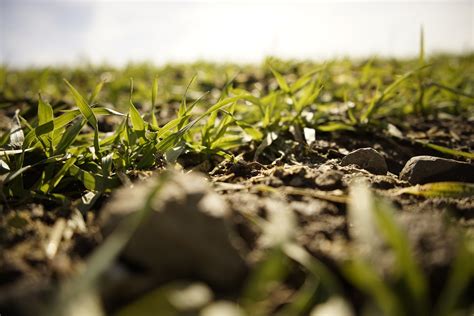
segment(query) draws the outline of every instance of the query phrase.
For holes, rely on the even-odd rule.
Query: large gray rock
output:
[[[399,178],[409,182],[412,184],[421,184],[433,182],[449,181],[474,182],[474,165],[464,162],[448,159],[430,156],[417,156],[410,159],[406,164],[400,174]]]
[[[223,199],[211,189],[202,176],[194,174],[183,174],[173,173],[162,188],[151,200],[152,213],[142,222],[129,241],[121,255],[127,260],[152,272],[155,278],[162,280],[195,277],[207,282],[211,285],[222,288],[233,288],[241,283],[247,271],[247,267],[239,249],[239,240],[232,230],[229,223],[230,209]],[[112,231],[122,219],[131,214],[142,210],[148,198],[158,184],[158,179],[153,177],[143,182],[136,184],[131,188],[120,189],[102,211],[101,215],[105,233]]]
[[[343,158],[341,164],[343,166],[352,165],[357,165],[359,168],[364,169],[374,174],[381,175],[385,175],[388,170],[386,162],[383,156],[378,152],[372,148],[368,147],[369,148],[361,148],[351,152]]]

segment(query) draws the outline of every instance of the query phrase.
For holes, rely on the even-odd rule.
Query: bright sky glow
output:
[[[357,57],[372,55],[403,57],[417,55],[420,25],[424,26],[427,52],[465,52],[474,50],[474,0],[454,1],[289,1],[181,1],[175,2],[153,1],[21,0],[0,0],[0,63],[17,66],[79,63],[86,60],[96,63],[106,62],[119,65],[132,61],[150,61],[160,64],[172,61],[183,62],[201,59],[216,61],[258,62],[270,55],[288,58],[301,58],[322,59],[345,56]]]

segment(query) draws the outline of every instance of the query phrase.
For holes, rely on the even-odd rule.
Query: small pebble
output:
[[[355,165],[362,169],[364,169],[374,174],[381,175],[387,174],[388,169],[384,157],[378,152],[372,148],[361,148],[351,152],[342,159],[341,165],[344,166],[351,165]]]

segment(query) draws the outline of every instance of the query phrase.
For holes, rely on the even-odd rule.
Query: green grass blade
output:
[[[53,142],[54,120],[53,110],[50,104],[43,100],[41,94],[39,94],[38,99],[38,114],[37,112],[38,120],[38,126],[35,131],[36,136],[42,145],[46,154],[52,154],[54,150]]]
[[[327,132],[346,131],[355,131],[356,129],[352,126],[348,124],[341,122],[332,121],[325,124],[319,125],[315,128],[318,130],[323,132]]]
[[[277,81],[278,85],[279,85],[280,89],[286,93],[291,93],[291,90],[286,81],[284,77],[277,71],[272,67],[270,65],[270,69],[274,76]]]
[[[374,97],[366,112],[363,113],[361,117],[360,122],[364,123],[368,122],[374,113],[385,101],[388,96],[400,85],[408,79],[425,68],[430,67],[430,65],[424,65],[413,70],[407,72],[401,76],[382,91],[381,95],[377,97],[377,92]]]
[[[170,121],[166,124],[158,131],[157,136],[158,137],[162,137],[168,132],[175,128],[176,128],[180,125],[181,121],[187,118],[189,118],[189,115],[181,117],[179,117],[174,119]]]
[[[56,147],[55,152],[55,154],[64,154],[70,147],[74,142],[85,124],[86,121],[83,119],[79,120],[77,120],[73,125],[67,128],[65,133],[62,136],[59,142]]]
[[[434,81],[430,83],[429,86],[434,86],[438,88],[449,92],[453,94],[471,99],[474,99],[474,95],[466,92],[462,91],[456,89],[440,83]]]
[[[105,84],[105,81],[100,81],[96,86],[89,98],[88,103],[92,105],[96,100],[102,89],[104,84]]]
[[[434,198],[439,197],[464,198],[474,196],[474,184],[470,183],[456,182],[437,182],[433,183],[429,183],[422,185],[417,185],[398,189],[394,189],[392,192],[396,195],[407,194]]]
[[[130,88],[129,109],[129,113],[131,121],[134,131],[144,131],[146,128],[146,124],[145,122],[138,111],[133,103],[132,99],[133,91],[133,80],[134,79],[130,78]]]
[[[54,177],[49,180],[48,182],[41,186],[40,191],[44,193],[47,193],[54,189],[59,183],[64,176],[68,171],[71,166],[76,162],[77,158],[77,157],[73,156],[72,157],[66,160],[66,161],[59,171],[55,173]]]
[[[7,174],[7,175],[3,181],[3,184],[6,184],[13,180],[22,174],[26,171],[37,166],[45,164],[56,163],[63,160],[63,156],[52,156],[54,157],[49,157],[38,162],[30,165],[23,166]]]
[[[39,94],[38,105],[38,114],[37,112],[38,118],[38,125],[41,125],[49,122],[53,120],[54,116],[53,115],[53,110],[50,104],[44,101],[41,95],[42,94]]]
[[[474,153],[466,152],[449,148],[442,146],[434,144],[421,141],[416,141],[416,142],[421,144],[426,147],[430,148],[445,154],[457,157],[462,157],[470,159],[474,159]]]
[[[323,66],[323,67],[315,69],[305,74],[298,79],[297,80],[296,82],[291,85],[291,92],[294,93],[295,93],[307,85],[313,78],[315,74],[324,70],[325,68],[325,66]]]
[[[155,112],[156,110],[156,100],[158,92],[158,79],[156,76],[153,81],[152,92],[152,98],[151,96],[152,101],[151,116],[151,121],[150,123],[152,127],[153,127],[156,131],[159,127]]]
[[[218,138],[214,141],[212,143],[210,147],[211,149],[215,149],[230,150],[228,149],[239,147],[242,143],[242,136],[238,135],[230,135],[226,136],[223,136]]]
[[[72,121],[77,117],[77,115],[81,114],[79,110],[73,110],[75,111],[66,112],[61,115],[53,120],[54,131],[58,131],[59,130],[68,124]],[[25,137],[23,148],[26,149],[30,147],[34,142],[36,138],[37,135],[42,133],[41,132],[37,133],[36,128],[31,130],[30,130]],[[40,128],[47,128],[44,126]]]
[[[120,180],[115,177],[103,177],[102,175],[94,174],[80,168],[73,164],[69,168],[69,173],[78,180],[82,182],[87,189],[91,191],[103,191],[112,189],[120,185]]]
[[[82,96],[65,78],[64,80],[68,88],[72,95],[77,107],[79,108],[79,110],[91,126],[95,129],[97,129],[98,123],[97,119],[88,103],[85,100]]]
[[[96,117],[94,113],[89,105],[78,91],[64,78],[65,83],[67,84],[68,88],[71,93],[76,104],[82,114],[93,128],[94,130],[94,144],[95,154],[100,158],[100,149],[98,132],[98,122]]]

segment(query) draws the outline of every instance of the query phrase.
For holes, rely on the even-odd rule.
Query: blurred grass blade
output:
[[[249,315],[268,315],[269,313],[265,304],[265,300],[278,285],[282,282],[289,272],[289,259],[278,246],[277,248],[270,249],[265,258],[253,271],[248,280],[241,297],[241,306],[246,310]]]
[[[435,316],[456,315],[455,310],[456,304],[461,297],[463,293],[472,281],[474,277],[474,267],[473,263],[474,253],[474,241],[472,237],[462,236],[464,237],[461,241],[458,248],[456,257],[453,262],[449,276],[445,286],[433,310]]]
[[[304,108],[310,105],[316,100],[320,93],[323,87],[320,83],[318,86],[314,80],[310,85],[306,86],[305,88],[302,92],[302,96],[298,99],[295,105],[295,108],[298,114],[299,115]]]
[[[369,272],[368,263],[374,261],[383,245],[382,241],[389,245],[394,253],[396,262],[394,266],[395,274],[399,274],[410,292],[409,298],[414,300],[402,306],[412,309],[418,315],[426,315],[427,309],[427,285],[423,274],[413,256],[406,234],[399,228],[394,219],[392,207],[380,199],[373,197],[370,190],[365,182],[355,182],[350,190],[349,219],[351,225],[351,234],[357,243],[358,247],[367,251],[367,257],[363,262],[363,259],[357,259],[349,265],[349,276],[359,286],[366,289],[378,302],[391,306],[395,303],[389,297],[396,296],[389,288],[385,289],[382,280],[375,276],[371,277],[373,284],[362,285],[358,277],[351,274],[377,273],[375,271]],[[389,307],[392,312],[394,307]]]
[[[366,124],[377,106],[378,98],[380,98],[379,93],[380,86],[380,82],[377,82],[377,85],[373,96],[370,102],[366,111],[361,115],[359,119],[359,123]]]
[[[242,136],[238,135],[229,135],[227,136],[223,136],[218,138],[214,141],[212,143],[210,147],[212,149],[220,149],[227,150],[240,146],[242,143]]]
[[[397,87],[408,79],[415,74],[428,67],[431,65],[424,65],[413,70],[407,72],[401,76],[383,90],[378,97],[376,92],[367,110],[363,113],[361,117],[360,122],[364,123],[368,122],[376,110],[383,104],[386,99]]]
[[[361,260],[355,259],[344,263],[342,267],[342,271],[347,279],[358,288],[370,296],[373,297],[379,307],[384,313],[385,316],[395,316],[406,315],[401,308],[402,304],[394,293],[382,279],[378,275],[376,271],[368,264]]]
[[[89,98],[88,103],[92,105],[96,100],[102,89],[105,82],[105,81],[101,80],[95,87],[95,88]]]
[[[287,243],[283,246],[283,250],[286,255],[293,260],[298,263],[310,272],[314,277],[318,279],[322,287],[331,294],[337,294],[341,295],[343,291],[343,288],[339,281],[332,271],[329,270],[324,264],[314,257],[309,254],[304,248],[300,246],[295,243]]]
[[[113,262],[125,246],[141,223],[145,220],[152,210],[151,204],[154,198],[161,190],[168,177],[168,173],[165,172],[160,174],[157,184],[147,197],[143,209],[125,218],[102,244],[97,247],[87,260],[87,269],[85,269],[74,278],[63,285],[56,299],[55,303],[50,304],[50,311],[49,315],[64,315],[64,310],[73,303],[76,296],[95,287],[101,275],[111,266]]]
[[[137,299],[120,308],[114,315],[119,316],[152,315],[177,316],[179,315],[179,310],[172,305],[169,300],[170,292],[172,289],[172,285],[167,284],[162,286],[147,293],[146,293]]]
[[[270,69],[274,76],[277,81],[278,85],[279,85],[280,89],[286,93],[291,93],[291,90],[288,85],[286,81],[282,75],[271,66],[270,65]]]
[[[442,84],[438,82],[433,81],[429,83],[429,86],[433,86],[438,87],[438,88],[449,92],[453,94],[471,99],[474,99],[474,94],[470,94],[470,93],[459,90],[456,89],[446,85]]]
[[[423,145],[424,146],[435,150],[445,154],[457,157],[462,157],[470,159],[474,159],[474,153],[466,152],[449,148],[442,146],[434,144],[421,141],[414,141],[416,142]]]
[[[377,223],[388,244],[391,246],[396,256],[397,265],[401,271],[410,291],[413,306],[411,306],[417,315],[427,315],[428,301],[426,280],[422,271],[418,265],[412,252],[406,233],[399,228],[393,217],[393,211],[390,205],[380,200],[375,200],[375,212]]]
[[[346,131],[356,131],[356,129],[352,126],[342,122],[338,122],[332,121],[334,122],[329,122],[325,124],[319,125],[316,126],[317,130],[324,132]]]
[[[325,64],[323,67],[312,70],[300,77],[296,82],[291,85],[291,92],[294,93],[306,86],[313,78],[316,73],[323,71],[326,67]]]
[[[435,183],[429,183],[421,185],[417,185],[403,188],[395,189],[392,191],[394,195],[408,194],[420,196],[436,198],[437,197],[464,198],[474,196],[474,184],[470,183],[456,182],[437,182]]]
[[[280,310],[275,313],[276,316],[287,316],[302,315],[306,315],[312,306],[314,302],[314,297],[319,287],[319,280],[312,276],[308,276],[303,285],[298,290],[291,298],[291,302],[286,305]]]

